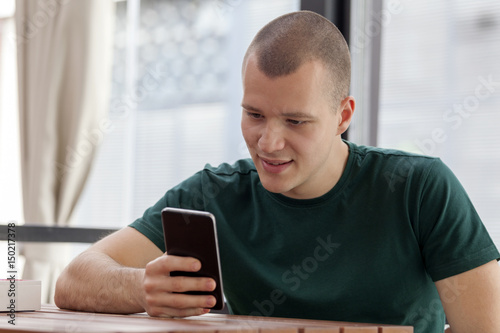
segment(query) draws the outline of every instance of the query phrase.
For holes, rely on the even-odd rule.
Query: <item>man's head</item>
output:
[[[341,139],[341,134],[348,128],[354,109],[354,99],[347,95],[349,83],[349,54],[344,40],[336,28],[323,17],[309,12],[300,12],[283,16],[271,22],[259,32],[250,46],[244,60],[242,75],[243,79],[243,111],[241,125],[243,135],[257,170],[262,184],[267,190],[294,198],[305,199],[317,197],[329,191],[336,183],[342,174],[348,155],[348,149]],[[335,45],[323,45],[331,42]]]
[[[348,46],[344,38],[335,25],[321,15],[308,11],[301,11],[287,14],[276,18],[261,29],[253,39],[244,57],[243,65],[244,69],[249,56],[253,54],[257,58],[259,69],[267,76],[271,78],[287,75],[293,73],[304,63],[316,59],[322,63],[327,73],[324,85],[324,93],[332,100],[332,106],[336,109],[341,101],[347,96],[349,91],[351,67]]]

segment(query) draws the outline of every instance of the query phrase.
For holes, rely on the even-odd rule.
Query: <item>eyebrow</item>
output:
[[[317,118],[316,117],[310,114],[304,112],[298,111],[293,111],[291,112],[284,112],[280,114],[281,116],[286,117],[292,118],[307,119],[315,120]],[[241,107],[247,110],[250,111],[262,112],[261,110],[255,107],[245,104],[242,104]]]
[[[250,111],[254,111],[261,112],[261,110],[259,109],[246,104],[241,104],[241,107],[245,109]]]
[[[316,118],[316,117],[306,113],[298,111],[294,112],[286,112],[281,114],[282,116],[291,118],[308,119],[315,120]]]

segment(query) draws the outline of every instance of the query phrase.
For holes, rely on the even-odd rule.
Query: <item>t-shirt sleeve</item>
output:
[[[440,159],[435,159],[422,178],[420,186],[420,199],[418,225],[418,236],[423,258],[428,272],[433,280],[437,281],[470,270],[500,257],[499,252],[488,233],[466,192],[454,174]]]
[[[144,214],[129,225],[131,227],[139,231],[154,243],[162,252],[166,251],[165,247],[162,222],[161,217],[161,211],[166,207],[170,207],[190,209],[203,209],[203,208],[199,193],[201,193],[200,187],[201,171],[171,189],[155,204],[147,209]]]
[[[129,226],[135,229],[140,232],[150,240],[163,252],[165,252],[165,246],[164,242],[163,229],[161,219],[161,212],[163,208],[167,207],[167,194],[165,194],[156,204],[148,208],[144,213],[142,217],[140,217],[130,224]]]

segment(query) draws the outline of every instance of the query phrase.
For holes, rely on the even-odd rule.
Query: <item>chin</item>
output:
[[[261,183],[266,190],[273,193],[281,194],[289,192],[291,190],[289,187],[282,184],[276,184],[276,182],[270,182],[262,181],[262,179],[261,178]]]

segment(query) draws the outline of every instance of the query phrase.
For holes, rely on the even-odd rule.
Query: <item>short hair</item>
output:
[[[334,24],[324,17],[311,11],[299,11],[283,15],[273,20],[263,27],[256,35],[248,48],[243,61],[244,67],[250,54],[256,54],[258,68],[267,76],[271,78],[288,75],[295,72],[303,63],[314,60],[319,60],[325,66],[329,80],[326,84],[327,94],[331,93],[333,104],[336,108],[349,92],[351,70],[350,55],[348,46],[342,34]]]

